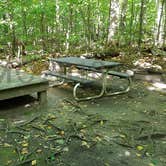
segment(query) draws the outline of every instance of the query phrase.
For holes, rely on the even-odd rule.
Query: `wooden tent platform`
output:
[[[48,81],[39,77],[40,76],[34,76],[30,74],[24,73],[26,72],[21,72],[18,70],[13,69],[9,69],[2,67],[0,67],[0,100],[3,100],[16,97],[22,96],[29,95],[33,93],[37,93],[40,103],[45,103],[47,99],[47,95]]]

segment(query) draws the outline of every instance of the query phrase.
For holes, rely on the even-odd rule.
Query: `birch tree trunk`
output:
[[[164,21],[165,17],[164,19],[165,10],[164,12],[165,6],[165,0],[157,0],[157,5],[156,3],[157,7],[157,13],[156,24],[154,36],[155,40],[155,45],[162,46],[162,45],[164,42],[164,32],[165,34],[164,29],[164,23],[165,25]]]
[[[116,41],[115,40],[114,38],[119,26],[119,21],[120,7],[119,0],[110,0],[110,8],[109,17],[109,21],[108,36],[108,40],[107,38],[108,44],[112,44]]]
[[[165,4],[165,8],[164,12],[165,10],[164,17],[165,18],[164,25],[164,37],[163,44],[163,48],[166,48],[166,2]]]

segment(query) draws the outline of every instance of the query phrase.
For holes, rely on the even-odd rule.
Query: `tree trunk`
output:
[[[165,4],[165,8],[164,12],[165,10],[164,17],[165,18],[164,25],[164,37],[163,44],[163,48],[166,48],[166,2]]]
[[[57,32],[61,29],[60,24],[60,14],[59,16],[60,9],[59,4],[59,0],[55,0],[55,18],[56,26],[56,30]]]
[[[119,21],[119,13],[120,7],[119,0],[110,0],[110,8],[109,21],[108,36],[108,44],[112,44],[116,43],[114,38],[116,33],[118,29],[119,23],[118,25]]]
[[[158,0],[157,3],[157,16],[156,21],[155,36],[155,45],[162,46],[162,45],[164,41],[164,32],[165,34],[164,29],[164,14],[165,4],[165,0]]]
[[[124,34],[126,26],[126,24],[125,26],[126,20],[127,8],[128,0],[122,0],[120,5],[121,7],[120,15],[120,19],[119,22],[120,20],[119,27],[119,37],[118,35],[119,41],[118,39],[119,43],[119,44],[123,44],[124,42],[124,41],[121,41],[126,38],[124,38]],[[126,41],[125,39],[125,44],[126,42]]]
[[[140,13],[139,22],[140,20],[139,24],[140,22],[139,26],[139,30],[138,43],[139,49],[140,47],[142,42],[143,34],[143,25],[145,11],[144,10],[145,1],[147,0],[141,0],[141,6]]]
[[[131,5],[131,15],[129,28],[129,30],[130,28],[129,33],[130,38],[129,41],[131,45],[133,38],[133,27],[134,13],[134,0],[132,0]]]
[[[26,9],[24,9],[23,5],[21,10],[22,14],[22,22],[23,28],[22,26],[23,32],[23,37],[25,34],[26,39],[27,37],[27,31],[26,18],[27,18],[26,13]]]
[[[42,42],[41,40],[42,44],[42,47],[43,51],[46,51],[45,36],[45,16],[44,11],[42,11],[41,16],[41,28],[40,26],[41,30],[40,28],[41,32],[41,38]]]

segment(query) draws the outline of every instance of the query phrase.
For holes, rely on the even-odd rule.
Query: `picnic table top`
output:
[[[67,65],[71,65],[82,66],[92,68],[98,69],[109,68],[115,67],[121,65],[121,63],[117,62],[112,62],[99,60],[91,59],[86,59],[75,57],[66,57],[62,58],[57,58],[59,59],[51,58],[50,60],[54,61],[60,64]]]
[[[4,90],[9,89],[20,87],[25,87],[30,85],[39,84],[48,84],[48,81],[47,80],[42,78],[38,76],[36,76],[22,72],[18,70],[12,69],[8,69],[4,67],[0,67],[0,91]]]

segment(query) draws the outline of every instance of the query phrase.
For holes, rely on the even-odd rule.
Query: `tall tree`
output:
[[[109,21],[108,36],[108,44],[114,43],[114,38],[118,28],[119,22],[120,7],[119,0],[110,0],[110,6],[109,17]]]
[[[120,12],[119,27],[119,33],[118,37],[119,39],[118,40],[119,44],[123,44],[125,42],[122,41],[124,37],[124,41],[125,40],[124,36],[126,27],[126,18],[127,12],[128,0],[121,0],[120,3]]]
[[[162,45],[164,42],[164,32],[165,34],[164,30],[165,22],[164,24],[165,17],[164,19],[165,12],[164,14],[165,10],[164,12],[165,8],[165,4],[166,4],[165,0],[157,0],[157,5],[156,3],[157,9],[157,15],[156,20],[155,35],[155,45],[157,45],[162,46]]]
[[[138,43],[139,48],[140,47],[142,42],[143,34],[143,26],[145,11],[145,6],[146,0],[141,0],[141,2],[140,6],[141,4],[140,9],[139,24],[139,28]]]

